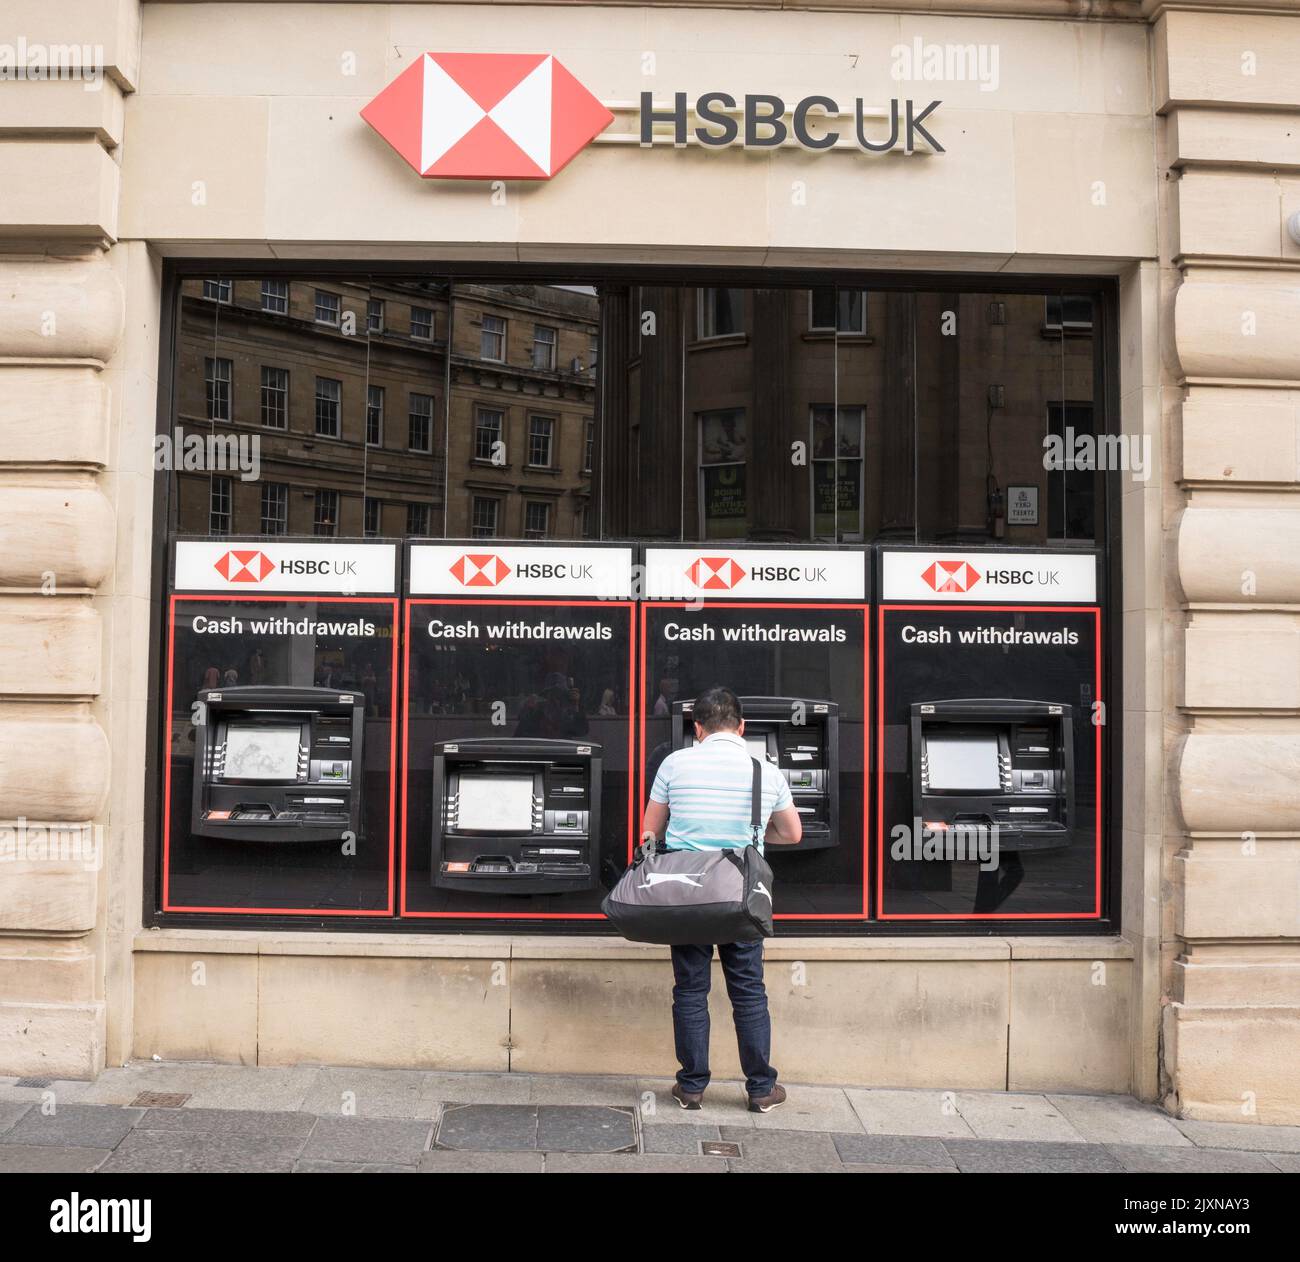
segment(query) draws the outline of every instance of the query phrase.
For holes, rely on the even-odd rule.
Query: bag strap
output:
[[[753,765],[752,779],[751,812],[750,826],[751,830],[751,843],[757,848],[761,840],[761,800],[762,778],[762,764],[758,759],[751,756],[751,761]]]

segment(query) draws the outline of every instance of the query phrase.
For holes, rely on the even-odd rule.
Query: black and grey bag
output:
[[[755,940],[773,935],[772,871],[757,847],[760,840],[762,765],[753,758],[751,818],[751,842],[743,847],[703,851],[662,851],[640,847],[636,860],[605,898],[601,909],[619,932],[628,940],[668,945],[719,944]]]

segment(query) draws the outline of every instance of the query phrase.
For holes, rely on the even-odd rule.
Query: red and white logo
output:
[[[255,550],[232,550],[225,553],[214,563],[214,567],[224,580],[233,583],[259,583],[275,570],[275,563],[262,552]]]
[[[613,121],[613,115],[560,63],[549,54],[443,53],[425,52],[361,110],[361,115],[422,177],[468,179],[549,179]]]
[[[923,572],[921,577],[935,592],[964,593],[981,580],[981,574],[965,561],[935,561]]]
[[[747,577],[746,570],[731,558],[725,557],[700,557],[688,567],[686,574],[689,581],[702,590],[731,590],[742,580]]]
[[[494,554],[465,554],[458,558],[450,567],[450,573],[465,587],[494,587],[511,574],[510,565]]]

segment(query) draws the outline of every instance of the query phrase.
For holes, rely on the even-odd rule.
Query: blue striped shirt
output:
[[[670,807],[665,840],[670,849],[699,850],[744,847],[751,839],[752,760],[743,738],[734,731],[710,733],[701,743],[672,752],[661,764],[650,793],[651,800]],[[793,805],[788,783],[779,769],[763,759],[760,817],[760,852],[764,831],[773,812]]]

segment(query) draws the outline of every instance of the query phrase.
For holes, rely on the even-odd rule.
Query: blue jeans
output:
[[[746,1090],[751,1097],[771,1094],[778,1074],[770,1063],[771,1026],[763,977],[763,940],[746,942],[720,945],[718,949],[733,1013],[741,1066],[746,1076]],[[681,1067],[676,1080],[684,1092],[703,1092],[710,1080],[709,1057],[710,1022],[708,1005],[713,949],[711,945],[672,946],[671,950],[674,971],[673,1014],[676,1054]]]

